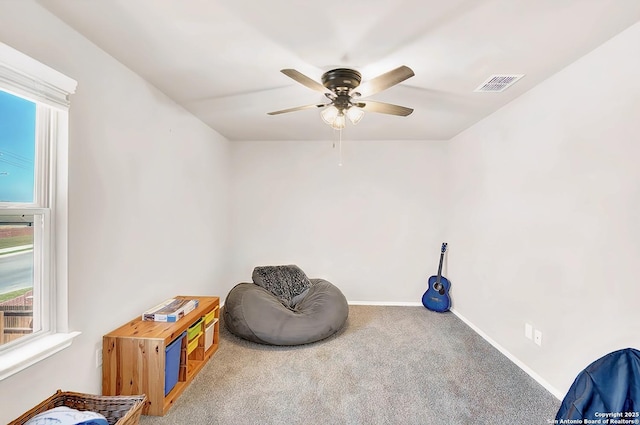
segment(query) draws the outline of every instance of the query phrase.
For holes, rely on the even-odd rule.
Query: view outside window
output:
[[[29,101],[2,91],[0,91],[0,202],[23,203],[34,203],[35,163],[35,131],[36,109],[35,103]]]
[[[0,90],[0,344],[4,344],[33,332],[34,276],[34,215],[14,213],[2,210],[2,206],[17,207],[21,204],[35,204],[35,188],[36,170],[35,163],[36,141],[36,104]]]

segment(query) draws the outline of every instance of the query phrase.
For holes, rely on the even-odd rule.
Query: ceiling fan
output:
[[[362,99],[394,86],[415,75],[413,71],[407,66],[401,66],[362,83],[362,76],[358,71],[346,68],[339,68],[330,70],[324,73],[321,78],[322,84],[293,69],[282,69],[281,72],[301,84],[311,89],[323,93],[331,101],[327,103],[318,103],[281,110],[267,113],[271,115],[275,115],[314,108],[324,108],[320,114],[324,121],[336,129],[343,129],[346,124],[346,117],[355,125],[364,117],[364,111],[401,116],[407,116],[412,113],[413,109],[402,106],[381,102]]]

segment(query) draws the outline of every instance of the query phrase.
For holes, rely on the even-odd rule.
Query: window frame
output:
[[[80,332],[71,332],[68,327],[68,272],[67,268],[68,256],[68,159],[69,95],[73,94],[77,85],[75,81],[6,45],[0,42],[0,90],[36,102],[36,138],[34,198],[32,203],[0,203],[0,214],[5,215],[25,214],[42,216],[42,234],[34,235],[34,294],[38,278],[41,303],[38,314],[34,305],[34,315],[41,314],[41,329],[0,347],[0,381],[68,347]],[[36,237],[39,245],[36,253]],[[34,234],[38,227],[34,223]]]

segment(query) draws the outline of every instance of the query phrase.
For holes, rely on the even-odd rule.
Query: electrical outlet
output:
[[[534,339],[533,338],[533,326],[529,323],[525,323],[525,337],[530,340]]]
[[[102,367],[103,359],[102,349],[98,348],[100,349],[96,349],[96,359],[95,357],[96,364],[96,368]]]
[[[536,329],[534,333],[534,342],[539,346],[541,346],[542,342],[542,333],[541,331]]]

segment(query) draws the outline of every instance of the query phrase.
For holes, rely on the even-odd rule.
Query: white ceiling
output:
[[[415,76],[369,99],[411,107],[415,111],[407,117],[368,113],[358,126],[347,125],[342,137],[354,140],[448,140],[639,20],[640,0],[325,0],[321,1],[267,0],[38,0],[46,8],[230,140],[327,140],[335,137],[334,130],[322,122],[317,108],[272,116],[266,112],[315,103],[326,103],[326,98],[280,73],[280,69],[293,68],[319,82],[323,72],[340,66],[359,69],[365,81],[403,64],[413,69]],[[523,78],[501,94],[474,92],[491,74],[526,74]]]

